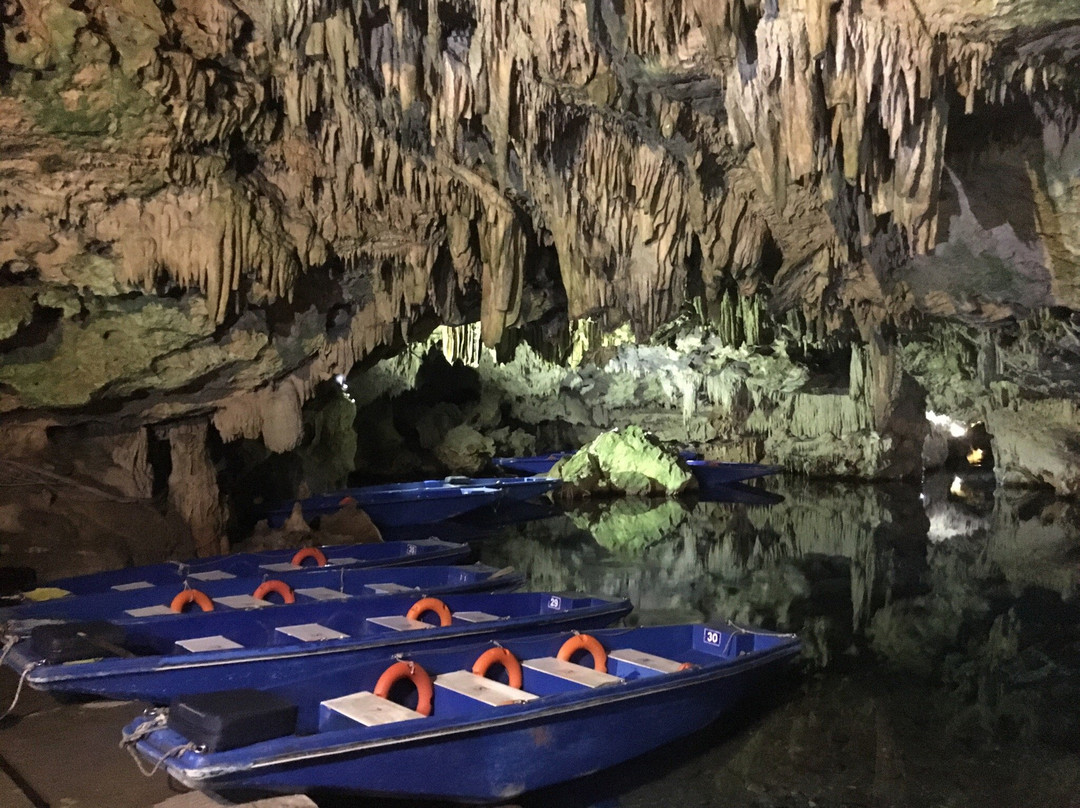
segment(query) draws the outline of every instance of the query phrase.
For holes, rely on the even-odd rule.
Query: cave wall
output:
[[[825,406],[820,389],[793,393],[773,419],[811,430],[775,439],[770,454],[811,473],[838,467],[830,453],[850,420],[871,439],[840,465],[861,476],[909,473],[921,427],[912,427],[907,380],[917,379],[933,400],[935,382],[908,365],[907,338],[932,317],[970,329],[1016,323],[1067,322],[1080,289],[1079,140],[1080,13],[1072,2],[982,4],[784,0],[638,0],[250,2],[243,0],[6,0],[0,8],[0,421],[7,452],[39,450],[58,429],[91,423],[134,436],[143,426],[201,423],[209,441],[260,440],[272,453],[293,450],[305,440],[303,406],[323,383],[365,359],[423,337],[434,324],[479,323],[483,344],[498,347],[509,330],[526,330],[537,344],[563,338],[582,317],[644,338],[682,316],[690,302],[728,341],[766,344],[778,333],[805,346],[851,352],[851,386]],[[969,408],[1020,411],[1025,399],[1072,396],[1045,381],[1073,367],[1063,350],[1052,368],[999,365]],[[1016,448],[1013,479],[1074,479],[1059,470],[1032,471],[1023,449]],[[986,393],[999,381],[1015,386],[1007,399]],[[178,506],[211,515],[216,505],[192,501]]]

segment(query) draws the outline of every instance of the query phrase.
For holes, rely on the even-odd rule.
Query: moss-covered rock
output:
[[[696,481],[680,460],[676,452],[665,449],[657,439],[640,428],[632,426],[604,433],[569,457],[559,461],[549,473],[564,480],[563,491],[570,496],[587,496],[591,494],[676,495],[696,487]]]

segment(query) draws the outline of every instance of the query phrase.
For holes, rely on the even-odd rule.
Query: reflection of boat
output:
[[[306,570],[298,574],[285,574],[278,577],[298,603],[309,603],[414,591],[428,594],[456,592],[484,592],[514,589],[524,583],[524,577],[507,569],[500,570],[481,564],[465,566],[419,566],[391,568],[351,569],[347,568]],[[18,621],[53,620],[103,620],[173,618],[178,613],[170,606],[176,596],[193,588],[207,596],[215,609],[257,608],[261,604],[253,603],[253,593],[261,589],[266,595],[273,589],[265,586],[264,577],[232,577],[223,579],[188,580],[177,584],[100,593],[26,604],[0,612],[0,617],[8,620],[7,633],[18,632]]]
[[[515,594],[469,594],[419,598],[416,594],[290,604],[251,610],[175,615],[171,618],[117,623],[69,623],[40,626],[11,648],[5,661],[35,689],[164,703],[176,695],[231,688],[266,688],[286,682],[304,683],[324,665],[355,665],[375,659],[379,665],[392,653],[450,646],[469,640],[498,639],[543,631],[601,628],[628,614],[630,601],[536,592]]]
[[[375,525],[381,528],[417,524],[429,524],[452,518],[475,508],[494,503],[504,496],[503,489],[443,480],[428,480],[419,482],[359,487],[277,504],[262,511],[259,518],[266,518],[271,527],[280,527],[288,519],[296,503],[300,504],[304,518],[308,521],[335,513],[345,506],[353,505],[363,510]]]
[[[781,467],[761,464],[741,463],[694,459],[686,451],[679,455],[697,480],[700,489],[706,490],[716,486],[775,474],[783,471]],[[497,466],[518,474],[546,474],[560,460],[574,453],[562,452],[547,455],[530,457],[509,457],[493,458],[491,462]]]
[[[324,665],[302,681],[266,692],[230,692],[174,701],[167,712],[139,718],[125,729],[125,742],[187,787],[291,792],[326,789],[478,802],[502,800],[618,764],[708,725],[789,665],[800,650],[798,638],[720,624],[600,630],[590,637],[601,646],[589,667],[575,663],[574,647],[593,648],[587,635],[565,633],[467,645],[439,651],[390,656],[363,665]],[[516,676],[511,686],[482,677],[484,657],[501,658]],[[395,694],[405,678],[411,680],[418,694],[406,707],[378,696]]]
[[[739,482],[733,482],[725,484],[716,485],[701,489],[697,499],[702,502],[729,502],[750,505],[770,506],[784,501],[784,497],[779,494]]]
[[[163,585],[181,585],[186,581],[194,582],[271,574],[275,576],[288,575],[318,566],[358,568],[441,563],[449,563],[465,559],[471,552],[469,545],[444,541],[431,537],[407,542],[387,542],[268,551],[217,556],[180,562],[172,562],[101,572],[53,581],[48,585],[79,595],[115,590],[120,591]]]

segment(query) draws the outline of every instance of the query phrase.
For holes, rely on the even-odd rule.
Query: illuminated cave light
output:
[[[984,457],[984,451],[979,448],[973,448],[967,455],[967,461],[970,465],[977,466],[982,464]]]
[[[938,414],[932,411],[926,411],[926,417],[929,422],[935,425],[943,428],[947,428],[950,434],[954,438],[960,438],[967,434],[969,428],[964,424],[954,419],[949,416]]]
[[[334,376],[334,380],[339,386],[343,394],[348,401],[354,404],[356,403],[354,398],[352,397],[347,384],[345,375],[339,373]]]
[[[958,496],[963,496],[964,493],[962,479],[958,476],[955,475],[949,490],[951,495]]]

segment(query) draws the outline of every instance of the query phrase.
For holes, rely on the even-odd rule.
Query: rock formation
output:
[[[1076,311],[1080,306],[1080,12],[1075,3],[812,0],[532,0],[254,3],[249,0],[5,0],[0,8],[0,429],[25,450],[61,430],[89,424],[118,435],[190,418],[214,425],[210,441],[260,440],[275,453],[305,442],[303,408],[321,384],[444,324],[477,323],[487,348],[522,339],[550,348],[588,316],[607,332],[623,322],[642,339],[692,310],[730,346],[756,349],[783,337],[803,366],[848,360],[844,391],[794,390],[773,418],[794,428],[757,452],[810,472],[879,476],[917,475],[924,427],[912,424],[922,391],[951,382],[915,373],[908,346],[945,328],[984,345],[967,411],[1006,431],[1032,407],[1068,408],[1076,395],[1056,381],[1075,367]],[[1080,485],[1075,451],[1057,459],[1008,439],[1002,481],[1042,481],[1070,493]],[[1061,351],[1025,366],[1001,364],[1013,331],[1030,327]],[[865,436],[837,457],[830,437],[853,428]],[[1063,419],[1040,442],[1074,441],[1077,430]],[[731,380],[709,378],[705,389],[726,396]]]

